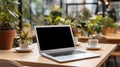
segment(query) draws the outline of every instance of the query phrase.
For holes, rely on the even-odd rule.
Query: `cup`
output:
[[[91,48],[95,48],[98,44],[98,39],[90,39],[88,40],[88,44]]]
[[[74,39],[74,43],[77,44],[78,42],[78,36],[75,36]]]

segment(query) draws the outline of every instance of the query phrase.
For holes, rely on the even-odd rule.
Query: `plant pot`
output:
[[[109,34],[110,33],[116,33],[117,31],[117,29],[116,28],[112,28],[108,27],[109,28],[103,28],[102,34],[105,35]]]
[[[27,40],[24,40],[19,43],[19,47],[22,49],[25,49],[29,47],[28,44]]]
[[[13,45],[14,35],[15,37],[16,30],[0,30],[0,50],[4,50],[11,49]]]

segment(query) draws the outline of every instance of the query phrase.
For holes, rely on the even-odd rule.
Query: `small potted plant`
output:
[[[31,25],[29,23],[25,22],[23,24],[23,28],[20,33],[19,36],[19,47],[22,48],[29,48],[29,44],[33,43],[32,42],[32,40],[31,33],[32,33],[31,30]]]
[[[71,24],[73,34],[74,38],[74,42],[76,46],[77,45],[79,44],[79,37],[81,34],[80,28],[77,28],[77,26],[73,24]]]
[[[22,48],[28,48],[28,41],[29,39],[28,34],[28,30],[27,32],[23,30],[22,29],[19,39],[19,47]]]
[[[18,2],[17,0],[0,0],[0,49],[4,50],[9,49],[11,49],[13,44],[14,37],[16,32],[15,28],[17,25],[19,21],[19,16],[20,14],[17,9],[19,9],[17,7],[19,3]]]

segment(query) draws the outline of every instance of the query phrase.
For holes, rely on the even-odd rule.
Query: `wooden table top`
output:
[[[29,53],[19,53],[14,50],[15,49],[7,50],[0,50],[0,59],[4,59],[15,60],[19,62],[24,65],[29,65],[35,67],[57,67],[55,66],[60,67],[100,67],[110,55],[114,50],[115,50],[116,46],[115,44],[98,44],[103,47],[99,50],[88,50],[86,49],[87,43],[83,43],[79,45],[81,46],[77,46],[77,49],[88,51],[100,54],[101,55],[100,57],[87,59],[73,61],[69,62],[61,63],[56,62],[47,58],[43,57],[39,54],[38,48],[36,43],[32,45],[33,47],[33,51]]]
[[[119,44],[120,42],[120,32],[116,32],[118,33],[113,33],[105,35],[104,36],[103,34],[104,38],[105,36],[108,41],[108,43],[112,43]],[[79,41],[83,42],[87,42],[89,38],[90,39],[92,37],[88,37],[80,36],[79,39]]]
[[[111,39],[120,40],[120,33],[116,33],[114,34],[108,34],[105,36],[107,39]]]

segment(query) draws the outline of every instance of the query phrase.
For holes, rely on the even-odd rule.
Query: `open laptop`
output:
[[[40,54],[45,57],[52,59],[59,62],[64,62],[74,60],[83,59],[88,58],[101,56],[98,54],[89,52],[81,51],[75,48],[74,40],[72,30],[70,25],[50,25],[48,26],[35,26],[36,36],[39,50]]]

